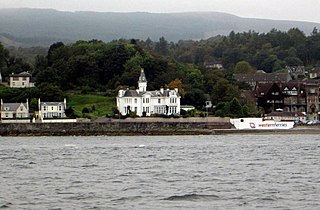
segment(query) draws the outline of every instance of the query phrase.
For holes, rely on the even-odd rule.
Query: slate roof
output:
[[[2,107],[2,111],[15,111],[20,107],[21,103],[7,103],[3,103]],[[28,106],[24,103],[22,103],[26,108]],[[5,109],[8,108],[10,109]]]
[[[135,90],[126,90],[123,96],[124,97],[135,97],[142,96]]]
[[[270,117],[272,116],[275,117],[304,117],[305,115],[303,113],[299,112],[272,112],[266,115]]]
[[[139,92],[136,90],[125,90],[124,95],[123,93],[123,97],[141,97],[146,94],[150,94],[152,98],[153,97],[169,97],[169,94],[170,90],[164,90],[162,94],[160,90],[150,91],[141,92],[140,90]]]
[[[139,82],[147,82],[145,74],[143,69],[141,69],[141,72],[139,78]]]
[[[18,74],[12,74],[8,76],[10,77],[32,77],[32,75],[28,72],[22,72]]]
[[[62,104],[63,106],[64,102],[41,102],[40,104],[41,106],[45,104],[49,106],[59,106],[57,105]]]
[[[311,69],[310,72],[311,73],[320,73],[320,67],[315,67]]]
[[[286,82],[290,81],[290,77],[288,74],[280,73],[256,73],[252,74],[234,74],[234,79],[240,82],[272,82],[276,81],[279,82]]]

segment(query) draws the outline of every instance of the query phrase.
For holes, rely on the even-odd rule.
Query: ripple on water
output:
[[[245,135],[237,136],[203,136],[195,138],[194,136],[160,137],[156,136],[140,137],[59,137],[1,138],[0,163],[0,209],[9,209],[151,209],[155,208],[164,209],[211,209],[213,205],[217,209],[292,209],[317,209],[320,205],[320,189],[319,185],[320,161],[319,149],[320,141],[318,135],[275,135],[263,136]]]

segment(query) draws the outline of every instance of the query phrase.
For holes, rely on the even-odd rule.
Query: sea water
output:
[[[219,135],[217,136],[183,136],[99,137],[0,137],[0,208],[17,209],[320,209],[320,137],[315,135]]]

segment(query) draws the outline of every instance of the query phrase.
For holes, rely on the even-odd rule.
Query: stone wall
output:
[[[210,134],[214,133],[213,129],[230,129],[232,125],[228,122],[131,122],[121,120],[117,121],[100,123],[31,123],[19,124],[9,123],[0,125],[0,136],[16,136],[20,135],[25,136],[29,135],[40,136],[47,135],[51,136],[70,135],[142,135],[189,135]]]

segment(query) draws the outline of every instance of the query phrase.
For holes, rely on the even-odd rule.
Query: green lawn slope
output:
[[[75,110],[75,114],[82,117],[87,117],[93,120],[94,120],[100,117],[104,117],[107,115],[112,114],[113,107],[117,106],[116,105],[115,98],[113,97],[108,97],[99,95],[87,94],[68,94],[68,99],[67,104],[70,108],[70,106]],[[89,113],[82,113],[82,112],[85,107],[89,110]]]

